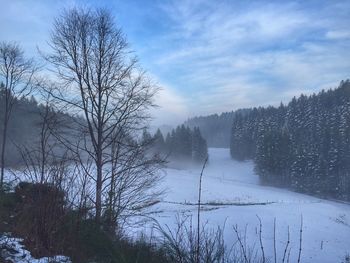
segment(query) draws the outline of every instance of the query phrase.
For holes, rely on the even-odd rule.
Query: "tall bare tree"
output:
[[[60,83],[60,89],[53,95],[71,114],[75,114],[78,120],[75,129],[80,134],[75,136],[78,140],[68,140],[64,142],[71,148],[76,148],[78,152],[83,152],[94,161],[95,173],[90,175],[95,183],[95,220],[100,223],[103,206],[103,195],[111,181],[110,171],[117,159],[112,146],[119,145],[116,140],[120,142],[121,135],[135,136],[145,125],[149,117],[148,109],[154,106],[152,100],[157,89],[139,67],[136,59],[132,56],[125,37],[115,24],[110,13],[105,10],[72,9],[64,12],[55,21],[50,43],[53,51],[46,59],[53,65]]]
[[[5,101],[4,105],[0,105],[3,107],[3,121],[2,130],[1,153],[0,164],[1,168],[0,179],[0,189],[2,188],[4,181],[5,158],[5,154],[9,123],[11,118],[13,107],[16,102],[20,97],[28,95],[30,91],[30,85],[35,72],[37,69],[34,64],[32,59],[25,59],[23,50],[16,43],[2,42],[0,44],[0,79],[3,83]]]

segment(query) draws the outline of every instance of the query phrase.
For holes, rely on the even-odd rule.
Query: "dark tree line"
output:
[[[333,89],[308,96],[302,95],[298,98],[293,98],[287,106],[282,104],[278,107],[254,108],[247,115],[238,114],[233,122],[230,148],[232,157],[239,160],[255,159],[255,168],[263,183],[274,184],[292,188],[298,191],[347,200],[350,200],[350,81],[342,81],[337,89]]]
[[[153,137],[154,143],[154,150],[159,153],[169,155],[170,159],[183,160],[191,160],[196,163],[203,163],[208,156],[208,149],[206,141],[202,136],[199,128],[195,126],[192,130],[184,125],[181,125],[174,129],[164,137],[159,128]]]
[[[38,139],[40,136],[42,126],[43,116],[49,116],[51,121],[55,119],[65,120],[68,122],[71,117],[67,114],[55,111],[53,108],[49,107],[43,103],[39,103],[33,96],[28,97],[22,96],[21,98],[17,98],[10,94],[8,95],[14,103],[12,111],[12,119],[8,123],[8,141],[5,148],[6,152],[4,156],[5,160],[5,167],[12,167],[24,164],[21,151],[24,148],[28,149],[37,144]],[[4,129],[3,119],[5,118],[5,108],[0,106],[0,144],[2,144]],[[0,84],[0,105],[3,106],[5,102],[5,98],[6,94],[4,85]]]

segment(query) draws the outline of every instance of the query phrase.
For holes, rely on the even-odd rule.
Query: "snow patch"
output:
[[[72,263],[72,261],[67,257],[60,255],[55,256],[51,257],[45,257],[38,259],[32,257],[30,252],[24,248],[24,245],[22,245],[23,239],[19,238],[10,237],[9,235],[4,235],[0,237],[0,253],[2,258],[7,261],[14,263],[29,263],[27,262],[34,263]]]

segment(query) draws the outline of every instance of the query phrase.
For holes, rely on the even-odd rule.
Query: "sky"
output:
[[[1,13],[0,18],[0,41],[18,41],[28,56],[38,57],[38,49],[50,52],[47,43],[54,18],[65,8],[77,7],[106,8],[114,15],[117,26],[121,28],[126,35],[131,48],[138,57],[141,65],[161,89],[156,98],[156,103],[160,106],[153,112],[155,125],[180,123],[190,117],[230,111],[237,109],[258,106],[277,105],[303,93],[308,94],[325,89],[337,87],[340,81],[350,78],[350,1],[322,0],[295,1],[237,0],[125,0],[95,1],[69,0],[54,1],[22,0],[0,0]]]

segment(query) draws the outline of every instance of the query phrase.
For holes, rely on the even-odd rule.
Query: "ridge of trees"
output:
[[[73,117],[66,113],[55,111],[55,109],[51,107],[46,107],[45,103],[36,101],[38,100],[32,95],[28,97],[24,96],[19,98],[11,97],[14,101],[12,112],[13,117],[11,119],[8,124],[8,141],[5,148],[6,152],[5,159],[5,167],[12,167],[24,165],[23,159],[20,151],[21,146],[30,147],[35,144],[40,132],[40,124],[42,120],[42,115],[44,115],[46,110],[49,110],[57,118],[68,121]],[[0,143],[2,146],[3,136],[3,123],[5,112],[4,107],[0,107]],[[4,105],[5,101],[5,86],[0,82],[0,105]],[[9,96],[13,96],[11,93]]]
[[[278,107],[254,108],[247,114],[237,114],[232,124],[230,149],[232,158],[240,160],[255,159],[255,169],[263,183],[274,184],[291,188],[298,191],[345,200],[350,200],[350,80],[341,82],[338,88],[332,89],[308,96],[302,95],[298,98],[294,98],[286,105],[282,104]]]

